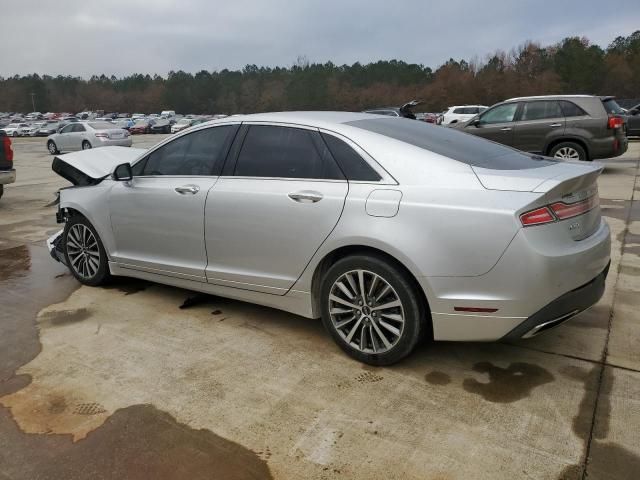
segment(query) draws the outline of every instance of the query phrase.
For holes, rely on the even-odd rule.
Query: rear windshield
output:
[[[608,114],[624,114],[624,110],[620,107],[614,99],[607,99],[609,100],[604,100],[603,103],[604,107]]]
[[[92,122],[88,124],[94,129],[99,130],[114,129],[115,125],[112,123],[106,122]]]
[[[517,170],[544,167],[556,162],[529,154],[450,128],[431,125],[425,122],[399,118],[381,118],[351,121],[346,124],[386,136],[476,167],[500,170]]]

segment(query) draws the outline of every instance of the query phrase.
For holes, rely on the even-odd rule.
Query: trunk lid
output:
[[[559,218],[555,223],[548,226],[548,228],[567,229],[569,237],[576,242],[590,236],[598,229],[601,219],[601,213],[599,205],[597,180],[604,167],[599,164],[566,161],[539,168],[518,170],[492,170],[473,167],[478,178],[485,188],[492,190],[514,191],[540,193],[539,197],[516,214],[520,214],[541,207],[560,203],[570,206],[593,199],[592,207],[587,211],[579,215],[564,219]]]
[[[147,150],[127,147],[115,147],[105,147],[87,150],[55,156],[52,165],[52,170],[65,179],[77,186],[95,185],[101,181],[112,172],[115,167],[123,163],[131,163],[142,155]]]

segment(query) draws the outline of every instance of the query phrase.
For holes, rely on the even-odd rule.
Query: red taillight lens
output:
[[[555,221],[555,218],[547,207],[542,207],[537,209],[524,213],[520,215],[520,219],[523,226],[527,226],[538,225],[548,223]]]
[[[608,119],[608,128],[611,129],[621,128],[623,125],[624,121],[622,117],[614,116],[610,116]]]
[[[5,136],[3,137],[2,138],[3,148],[6,160],[9,162],[13,162],[13,153],[11,145],[11,141],[9,137]]]
[[[566,204],[562,202],[558,202],[551,205],[551,209],[558,219],[561,220],[577,216],[587,212],[595,207],[599,204],[599,196],[593,196],[585,200],[571,204]]]
[[[597,194],[584,200],[569,204],[563,202],[559,202],[524,213],[520,215],[520,219],[523,226],[528,226],[539,225],[553,222],[557,220],[563,220],[584,214],[599,205],[599,198]]]

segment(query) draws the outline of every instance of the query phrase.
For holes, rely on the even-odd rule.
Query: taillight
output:
[[[570,218],[584,214],[599,205],[599,197],[595,195],[584,200],[569,204],[562,202],[557,202],[550,205],[526,212],[520,215],[520,219],[523,226],[529,226],[540,225]]]
[[[563,202],[558,202],[551,205],[551,208],[556,217],[561,220],[574,217],[588,212],[599,204],[599,196],[593,196],[585,200],[571,204],[567,204]]]
[[[608,128],[611,129],[621,128],[623,126],[624,122],[623,118],[618,116],[609,116],[608,119]]]
[[[3,136],[2,139],[3,147],[5,158],[8,162],[13,162],[13,154],[10,137],[6,136]]]
[[[555,221],[555,217],[553,216],[548,207],[543,207],[524,213],[520,215],[520,219],[523,226],[527,226],[538,225],[548,223]]]

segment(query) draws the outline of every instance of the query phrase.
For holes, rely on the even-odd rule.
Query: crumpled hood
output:
[[[98,183],[105,177],[111,173],[116,166],[125,163],[131,163],[142,155],[147,149],[113,146],[111,147],[104,147],[60,155],[55,156],[52,165],[52,170],[65,179],[78,186],[94,185]]]

